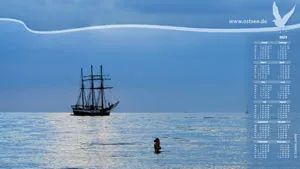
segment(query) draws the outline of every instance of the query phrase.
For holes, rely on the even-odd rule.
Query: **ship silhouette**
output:
[[[108,75],[103,75],[102,68],[102,64],[100,67],[100,74],[93,74],[93,65],[91,65],[91,74],[86,76],[83,75],[83,70],[81,67],[81,83],[80,94],[75,105],[71,105],[71,107],[73,111],[73,115],[78,116],[109,116],[111,111],[119,104],[119,101],[111,102],[106,98],[105,91],[106,90],[112,89],[114,87],[105,87],[104,85],[104,81],[107,80],[111,80]],[[89,82],[89,85],[86,85],[87,82]],[[88,93],[88,95],[85,94]]]

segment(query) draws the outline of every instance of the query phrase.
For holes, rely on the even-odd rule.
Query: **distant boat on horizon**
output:
[[[119,100],[113,103],[110,102],[106,99],[104,91],[107,89],[112,89],[112,87],[104,87],[104,80],[111,80],[111,79],[107,77],[110,75],[103,75],[102,70],[102,64],[100,67],[100,74],[93,74],[93,67],[91,64],[91,74],[87,76],[83,76],[83,70],[81,67],[81,87],[80,94],[78,98],[77,102],[75,105],[71,105],[71,107],[73,111],[73,115],[78,116],[109,116],[112,109],[113,110],[119,104]],[[90,82],[90,86],[86,87],[85,84],[86,81]],[[88,91],[88,98],[85,94],[87,89]],[[97,81],[99,86],[95,87],[96,84],[97,86]]]
[[[248,109],[248,105],[247,103],[247,107],[245,113],[245,114],[249,114]]]

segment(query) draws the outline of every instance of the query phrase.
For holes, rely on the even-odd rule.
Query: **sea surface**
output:
[[[241,113],[228,114],[222,113],[211,114],[189,113],[113,113],[107,117],[82,117],[72,116],[68,113],[0,113],[0,168],[111,168],[119,169],[132,168],[227,168],[247,168],[247,128],[245,115]],[[154,153],[153,145],[155,137],[159,137],[161,141],[162,152],[159,155]]]

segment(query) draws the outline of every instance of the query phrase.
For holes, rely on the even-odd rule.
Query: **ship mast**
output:
[[[100,75],[101,85],[100,83],[101,87],[100,85],[101,95],[101,108],[104,108],[104,86],[103,82],[104,78],[103,80],[102,68],[102,64],[100,67]]]
[[[92,105],[91,105],[93,109],[94,107],[94,102],[95,104],[94,97],[94,82],[93,71],[93,67],[91,64],[91,85],[92,99]]]
[[[100,99],[101,99],[100,104],[102,105],[99,105],[102,110],[105,106],[105,101],[104,90],[107,89],[112,89],[112,87],[104,87],[104,80],[111,80],[110,78],[104,77],[109,75],[103,75],[102,64],[100,67],[100,74],[93,75],[93,65],[91,65],[91,75],[89,76],[85,76],[81,75],[84,77],[90,77],[90,79],[83,79],[83,81],[88,80],[92,81],[91,82],[91,88],[90,86],[91,91],[90,91],[92,102],[90,106],[93,109],[98,108],[98,103]],[[100,80],[100,85],[99,87],[95,87],[95,82],[94,84],[95,79],[96,81]],[[96,96],[98,96],[96,100],[95,91],[95,90],[99,90],[99,95]],[[83,85],[82,88],[84,88]],[[88,102],[90,102],[89,100]],[[90,96],[89,97],[90,99]],[[101,95],[101,98],[100,97]]]
[[[82,101],[82,107],[83,109],[85,104],[84,101],[84,83],[83,74],[83,70],[81,67],[81,83],[82,81],[81,89],[81,93],[82,99],[81,97]]]

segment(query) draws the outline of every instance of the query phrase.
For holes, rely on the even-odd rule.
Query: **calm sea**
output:
[[[0,163],[2,168],[114,168],[118,169],[133,168],[247,168],[247,124],[245,115],[241,113],[229,114],[219,113],[213,114],[179,113],[113,113],[108,117],[80,117],[72,116],[68,113],[0,113]],[[155,154],[153,148],[153,140],[158,136],[161,140],[162,154]]]

